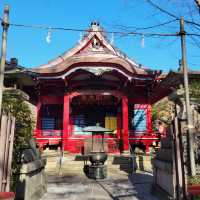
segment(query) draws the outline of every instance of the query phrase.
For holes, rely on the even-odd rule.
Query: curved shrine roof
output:
[[[98,23],[93,22],[90,29],[87,32],[87,33],[77,45],[62,55],[47,63],[38,67],[29,69],[30,71],[38,73],[45,76],[46,75],[54,76],[55,75],[64,73],[70,69],[74,66],[79,64],[92,66],[92,64],[97,65],[103,65],[104,67],[109,66],[113,66],[120,67],[124,71],[128,73],[142,75],[147,75],[150,70],[136,63],[130,59],[124,54],[113,46],[107,39],[103,31],[100,27]]]

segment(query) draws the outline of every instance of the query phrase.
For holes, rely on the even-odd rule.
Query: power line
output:
[[[145,27],[141,27],[129,26],[119,25],[115,25],[116,28],[122,28],[122,30],[130,29],[128,30],[132,29],[131,28],[135,30],[135,31],[138,30],[136,31],[141,30],[145,30],[155,28],[162,26],[165,26],[166,25],[174,22],[178,20],[176,19],[172,20],[170,20],[169,22],[169,20],[165,22],[158,24],[150,26]]]
[[[177,16],[162,8],[156,4],[152,1],[150,0],[146,0],[146,2],[147,2],[155,8],[159,10],[169,16],[177,20],[180,20],[180,17],[177,17]],[[200,24],[193,21],[187,20],[185,18],[185,21],[184,19],[185,23],[192,24],[196,26],[200,27]]]
[[[177,20],[181,19],[179,18],[173,14],[169,12],[166,10],[165,10],[150,0],[146,0],[149,4],[162,12],[173,18]]]
[[[188,25],[192,25],[194,29],[194,28],[197,29],[198,31],[200,31],[200,27],[195,24],[191,22],[188,22]],[[187,23],[187,22],[186,22]],[[193,25],[194,25],[194,26]]]
[[[47,26],[37,25],[33,25],[17,24],[11,23],[8,25],[12,26],[26,28],[40,29],[47,30],[58,30],[67,31],[84,32],[96,32],[107,33],[111,33],[123,35],[138,35],[142,36],[143,35],[148,37],[153,36],[178,36],[181,34],[179,33],[154,33],[138,32],[132,31],[128,32],[116,31],[109,31],[99,30],[95,31],[90,29],[80,29],[74,28],[56,27]],[[192,33],[186,33],[184,34],[191,36],[200,36],[200,34]],[[149,28],[148,26],[147,28]]]
[[[136,28],[136,30],[143,30],[155,28],[169,24],[178,20],[176,19],[172,20],[169,21],[165,22],[164,22],[160,24],[155,25],[147,27],[142,27],[144,28],[140,27],[142,28]]]
[[[193,21],[184,20],[186,23],[194,25],[198,27],[200,27],[200,24],[197,23]]]
[[[200,34],[192,33],[187,33],[184,35],[193,36],[200,36]]]
[[[26,28],[40,29],[49,30],[61,30],[65,31],[84,32],[98,32],[111,33],[118,34],[123,36],[134,35],[146,36],[148,37],[153,36],[151,37],[158,36],[177,36],[180,34],[176,33],[153,33],[139,32],[136,31],[140,30],[145,30],[155,28],[169,24],[178,20],[180,20],[180,18],[166,10],[162,8],[156,4],[151,0],[146,0],[148,3],[157,9],[171,17],[175,19],[173,20],[167,21],[162,23],[146,27],[135,27],[134,26],[135,30],[130,32],[120,31],[105,31],[101,30],[97,31],[94,31],[90,29],[83,29],[71,28],[59,27],[55,27],[39,25],[31,25],[21,24],[11,23],[9,24],[10,26]],[[184,19],[185,23],[187,23],[192,25],[196,25],[194,27],[199,30],[200,30],[200,24],[193,21],[185,20]],[[200,34],[186,33],[186,35],[196,36],[200,36]],[[0,16],[0,21],[4,21],[3,20]],[[123,27],[126,28],[126,27],[127,26]]]
[[[153,36],[151,37],[158,36],[178,36],[178,33],[152,33],[140,32],[132,31],[128,32],[116,31],[109,31],[99,30],[95,31],[90,29],[80,29],[74,28],[56,27],[49,26],[37,25],[31,25],[19,24],[11,23],[8,25],[16,27],[29,28],[37,29],[50,30],[59,30],[66,31],[83,32],[96,32],[107,33],[111,33],[123,35],[138,35],[142,36],[143,35],[148,37]]]
[[[200,48],[200,45],[198,40],[193,36],[189,37],[191,38],[191,41],[192,39],[194,43],[192,44],[195,45],[199,48]]]
[[[12,23],[8,24],[11,26],[20,27],[29,28],[42,29],[50,30],[48,29],[57,30],[71,31],[84,32],[82,31],[91,32],[101,32],[110,33],[123,34],[127,34],[127,32],[117,31],[95,31],[83,29],[68,28],[60,27],[43,26],[41,25],[31,25],[19,24]],[[171,23],[177,21],[177,19],[168,21],[158,24],[146,27],[134,27],[135,31],[140,30],[145,30],[154,28],[166,25]],[[145,35],[145,34],[150,35],[156,35],[153,33],[146,33],[132,32],[128,32],[128,34]],[[0,21],[3,21],[1,17],[0,16]],[[158,33],[158,35],[162,35],[162,33]],[[126,28],[126,26],[123,27]],[[127,28],[129,28],[128,26]],[[165,37],[165,34],[164,35]]]
[[[157,37],[155,36],[162,37],[169,37],[180,36],[180,33],[176,32],[177,33],[156,33],[152,32],[152,33],[145,32],[129,31],[131,32],[119,31],[109,31],[99,30],[95,31],[91,29],[84,29],[72,28],[60,27],[56,27],[41,25],[29,25],[23,24],[9,23],[10,26],[24,28],[40,29],[47,30],[54,30],[65,31],[84,32],[94,32],[107,33],[111,33],[118,34],[124,36],[132,35],[136,35],[150,37]],[[177,20],[176,18],[175,20],[171,20],[163,23],[147,27],[143,27],[138,28],[138,30],[140,29],[142,30],[149,29],[165,25],[173,22]],[[185,35],[192,36],[200,36],[200,34],[194,33],[185,33]],[[188,23],[197,25],[196,24],[195,22],[191,22],[189,21]],[[2,18],[0,18],[0,21],[2,21]],[[151,0],[146,0],[149,1]],[[198,25],[200,26],[199,23]]]
[[[123,35],[136,35],[153,36],[176,36],[179,34],[175,33],[151,33],[139,32],[133,31],[129,32],[115,31],[106,31],[100,30],[94,31],[90,29],[80,29],[74,28],[56,27],[40,25],[31,25],[21,24],[11,23],[8,25],[16,27],[29,28],[37,29],[52,30],[60,30],[67,31],[84,32],[98,32],[111,33]],[[135,29],[142,30],[154,28],[168,24],[173,22],[177,20],[172,20],[159,24],[147,27],[139,28],[137,28]],[[1,22],[2,20],[2,18],[0,18]]]

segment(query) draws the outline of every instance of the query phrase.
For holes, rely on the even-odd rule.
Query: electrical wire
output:
[[[82,29],[72,28],[60,27],[56,27],[40,25],[29,25],[23,24],[9,23],[10,26],[16,27],[27,28],[37,29],[50,30],[48,29],[54,30],[65,31],[84,32],[98,32],[105,33],[118,34],[124,36],[134,35],[138,36],[153,37],[169,37],[180,36],[180,33],[153,33],[132,31],[128,32],[122,31],[109,31],[99,30],[95,31],[91,29]],[[138,30],[140,29],[142,30],[154,28],[168,24],[173,22],[177,20],[178,19],[174,19],[163,23],[147,27],[138,28]],[[200,36],[200,34],[194,33],[185,33],[185,35],[192,36]],[[195,22],[190,22],[190,21],[186,23],[197,25],[200,27],[200,24],[196,24]],[[3,21],[1,17],[0,20],[1,21]],[[146,1],[150,1],[150,2],[152,1],[148,0]]]
[[[179,18],[173,14],[169,12],[166,10],[165,10],[150,0],[146,0],[146,2],[147,2],[152,6],[164,13],[173,18],[177,20],[179,20]]]
[[[158,24],[146,27],[141,27],[129,26],[119,25],[115,25],[114,27],[119,28],[123,29],[121,30],[133,29],[135,30],[133,31],[144,30],[155,28],[162,26],[165,26],[166,25],[174,22],[178,20],[176,19],[173,20],[170,20],[169,22],[169,20],[165,22]]]
[[[151,37],[158,36],[178,36],[178,33],[153,33],[139,32],[133,31],[129,32],[115,31],[107,31],[99,30],[95,31],[91,29],[81,29],[73,28],[57,27],[48,26],[38,25],[27,25],[23,24],[9,23],[10,26],[17,27],[27,28],[38,29],[49,30],[50,27],[51,27],[51,30],[59,30],[66,31],[83,32],[95,32],[110,33],[124,35],[138,35],[142,36],[143,35],[148,37],[153,36]],[[161,24],[159,25],[155,25],[155,27],[157,26],[161,26]],[[151,27],[147,27],[147,29],[149,28]],[[1,21],[3,20],[1,19],[0,19]],[[167,23],[169,23],[168,21]],[[165,24],[164,22],[163,24]]]
[[[178,36],[181,34],[179,33],[154,33],[138,32],[132,31],[128,32],[114,31],[109,31],[99,30],[95,31],[90,29],[81,29],[73,28],[57,27],[48,26],[36,25],[30,25],[18,24],[10,23],[9,25],[11,26],[27,28],[40,29],[49,30],[50,27],[51,27],[51,30],[60,30],[67,31],[84,32],[96,32],[107,33],[111,33],[123,35],[136,35],[143,36],[143,35],[148,37],[161,36]],[[200,36],[200,34],[192,33],[185,33],[185,35],[198,36]]]
[[[160,24],[154,25],[153,26],[145,27],[136,28],[136,30],[145,30],[155,28],[162,26],[164,26],[173,22],[177,21],[177,19],[173,19],[175,20],[169,20],[171,21],[164,22]]]
[[[150,0],[146,0],[146,2],[147,2],[152,6],[157,9],[169,16],[177,20],[180,20],[180,17],[177,17],[177,16],[162,8],[156,4],[152,1]],[[200,24],[193,21],[192,21],[185,19],[184,18],[185,23],[192,24],[196,26],[200,27]]]
[[[193,36],[190,37],[191,39],[194,43],[193,44],[199,48],[200,48],[200,45],[198,40]]]
[[[189,23],[188,24],[188,25],[192,25],[193,27],[194,28],[199,31],[200,31],[200,27],[197,26],[193,24]]]
[[[187,33],[184,35],[193,36],[200,36],[200,34],[192,33]]]
[[[200,27],[200,24],[197,23],[193,21],[184,20],[186,23],[194,25]]]
[[[147,33],[135,32],[109,31],[105,31],[101,30],[99,31],[95,31],[83,29],[72,28],[56,27],[46,26],[38,25],[29,25],[21,24],[9,23],[10,26],[20,27],[29,28],[40,29],[44,29],[49,30],[49,27],[51,27],[52,30],[60,30],[69,31],[84,32],[82,31],[91,32],[98,32],[111,33],[125,35],[137,35],[154,36],[176,36],[179,34],[171,34],[153,33]],[[180,18],[166,10],[162,8],[156,4],[151,0],[146,0],[150,5],[164,13],[173,18],[175,19],[155,25],[147,27],[135,27],[135,31],[141,30],[145,30],[154,28],[162,26],[169,24],[178,20],[180,20]],[[197,27],[200,27],[200,24],[193,21],[193,20],[191,21],[184,19],[185,23],[192,24],[190,25],[195,25],[195,28],[200,29]],[[0,21],[4,21],[3,20],[0,16]],[[194,34],[196,36],[200,36],[198,34]],[[193,35],[193,34],[189,34],[189,35]]]

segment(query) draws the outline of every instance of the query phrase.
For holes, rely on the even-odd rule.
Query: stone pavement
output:
[[[158,200],[156,197],[152,196],[151,191],[152,175],[148,173],[144,173],[140,172],[129,175],[123,171],[120,170],[119,166],[115,166],[108,163],[108,178],[101,180],[93,180],[89,179],[84,175],[83,170],[83,161],[74,162],[74,156],[67,156],[63,162],[61,169],[58,161],[60,161],[58,156],[49,156],[47,161],[47,165],[46,169],[48,180],[47,188],[47,192],[41,200],[105,200]]]

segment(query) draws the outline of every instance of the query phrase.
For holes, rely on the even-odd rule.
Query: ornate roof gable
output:
[[[70,67],[70,66],[79,62],[86,63],[90,62],[103,63],[107,63],[114,64],[122,66],[126,71],[127,69],[130,73],[139,74],[147,74],[146,68],[141,65],[139,65],[132,60],[127,57],[126,55],[116,48],[110,43],[106,37],[105,33],[101,27],[100,27],[98,22],[92,22],[90,28],[86,32],[86,33],[78,43],[74,47],[63,54],[43,65],[30,69],[32,71],[39,73],[46,73],[48,74],[59,73],[65,70]]]
[[[88,32],[82,39],[79,43],[74,49],[74,50],[78,52],[75,53],[99,52],[102,52],[115,54],[117,53],[115,49],[109,42],[104,34],[103,30],[102,29],[97,22],[93,22],[91,23],[91,27],[88,31]]]
[[[39,68],[45,68],[57,65],[61,63],[66,60],[72,56],[84,53],[86,54],[89,53],[106,53],[120,56],[120,52],[115,49],[109,42],[104,34],[104,33],[98,22],[93,22],[92,21],[91,26],[87,31],[87,32],[79,42],[71,49],[54,59],[50,61],[46,64],[39,66]]]

